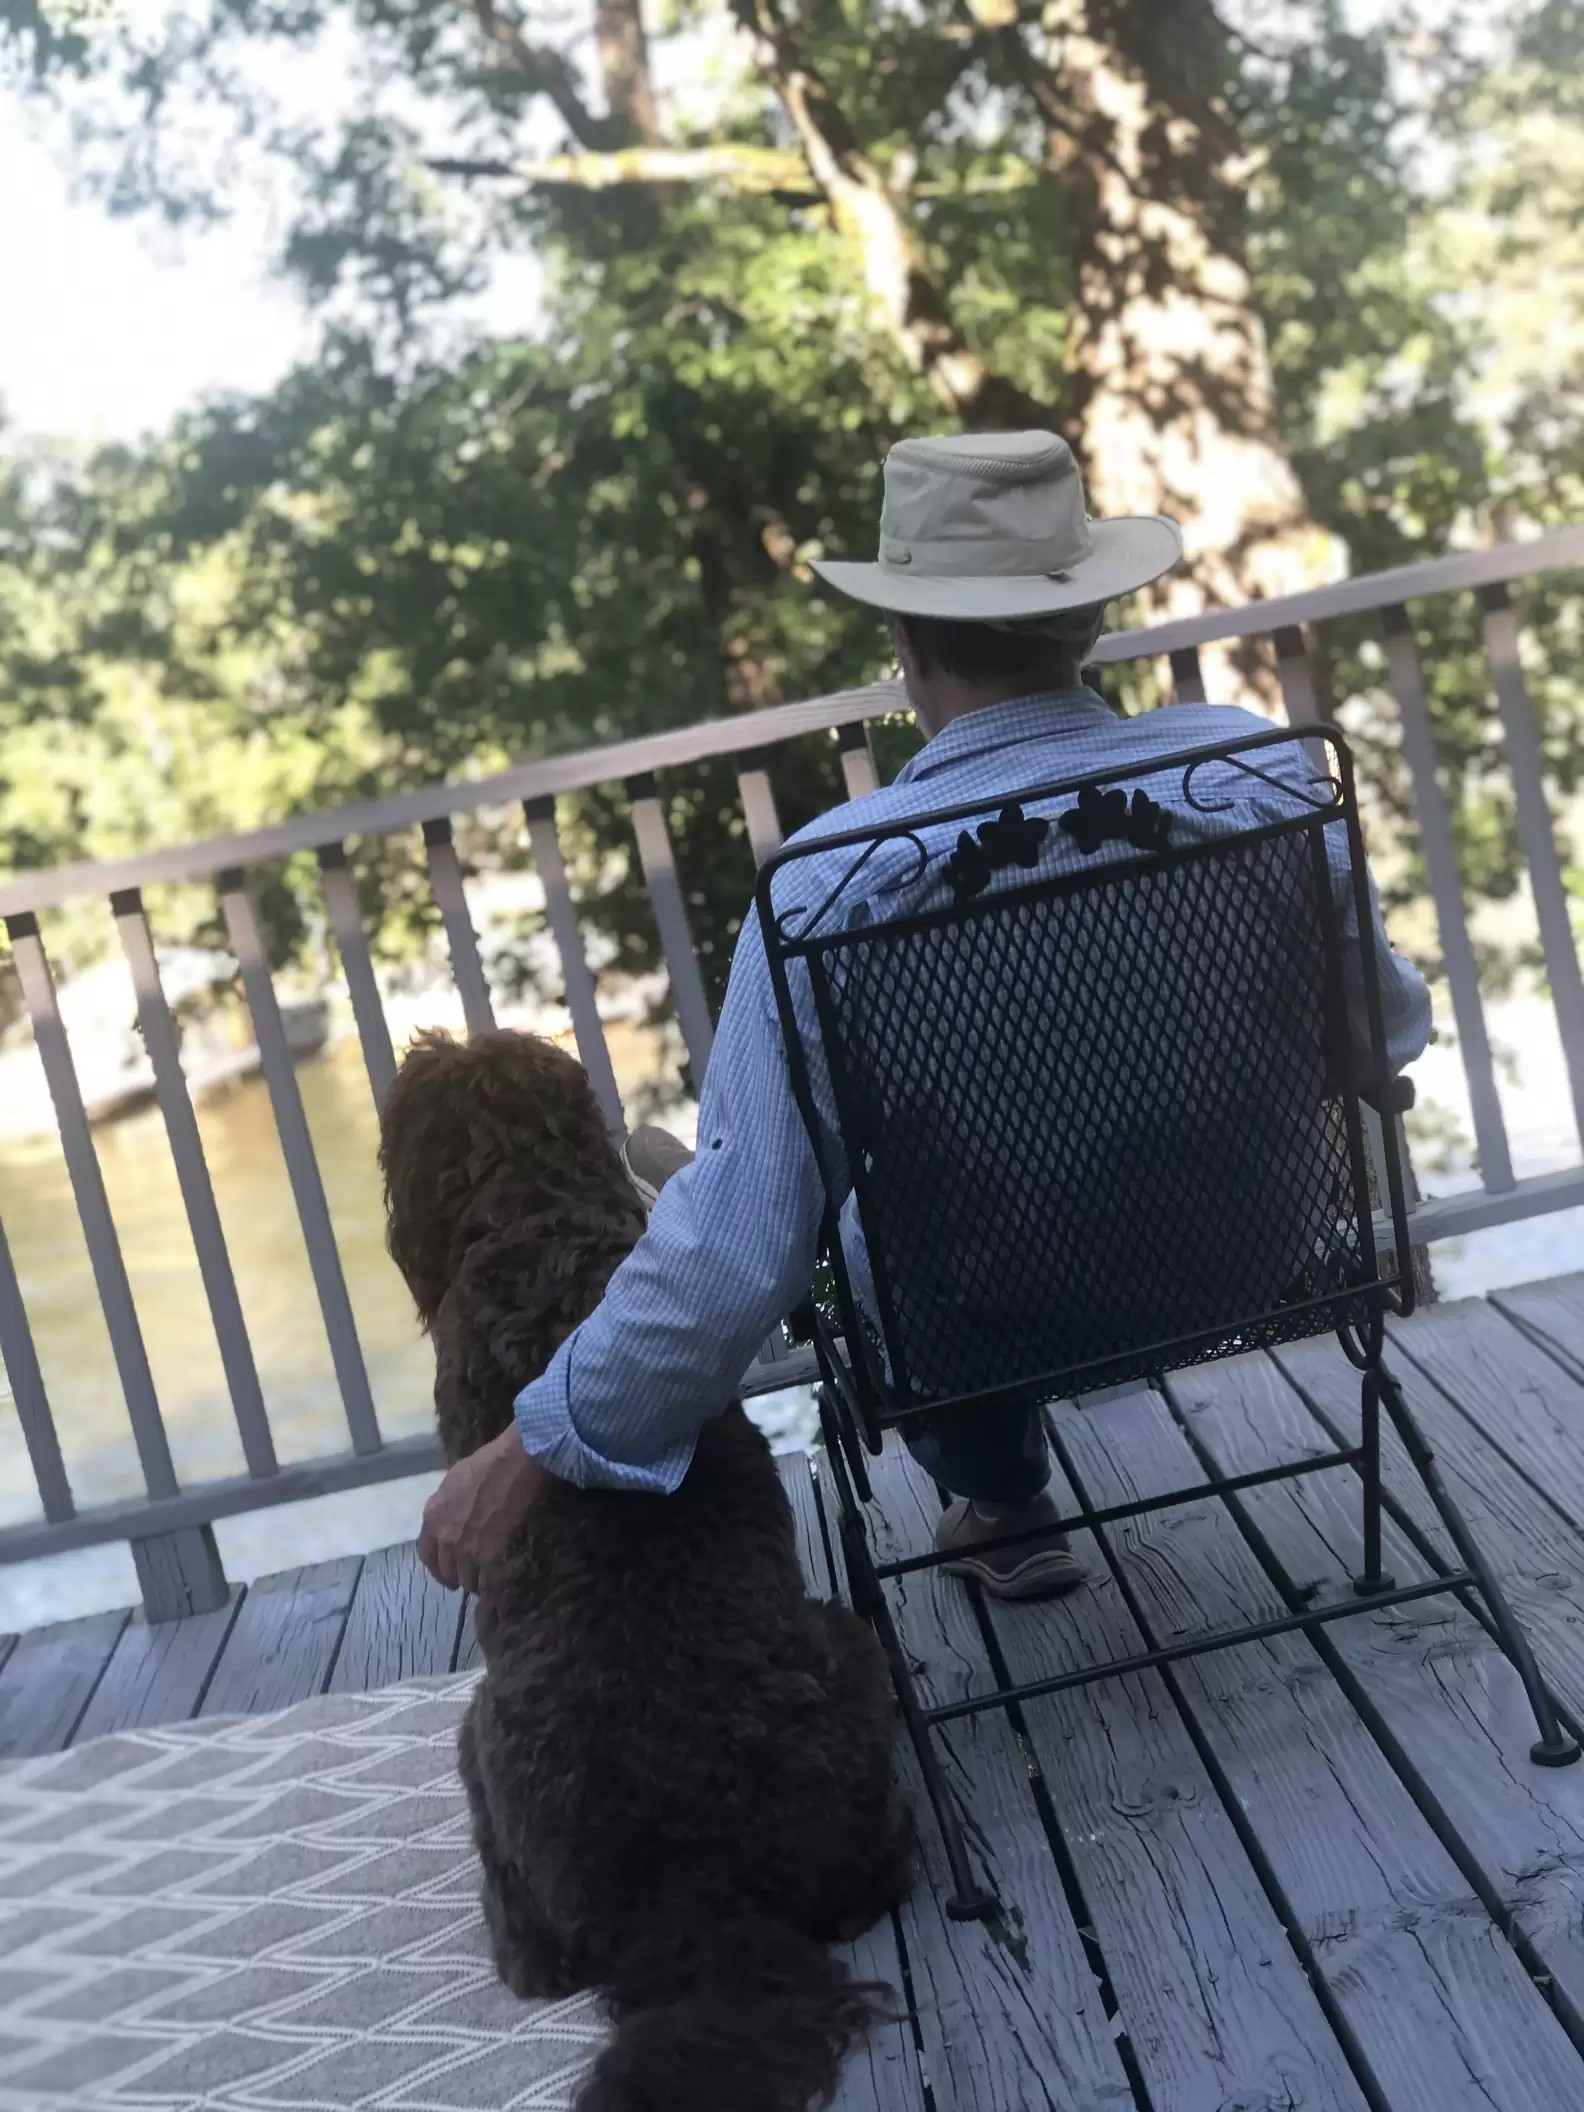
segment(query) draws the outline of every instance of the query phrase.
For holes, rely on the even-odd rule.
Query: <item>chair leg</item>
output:
[[[1362,1459],[1364,1564],[1362,1572],[1354,1579],[1353,1590],[1363,1598],[1395,1589],[1395,1578],[1382,1567],[1382,1500],[1380,1438],[1381,1373],[1378,1364],[1371,1364],[1362,1374]]]
[[[837,1401],[830,1386],[819,1388],[817,1399],[821,1435],[834,1472],[840,1476],[840,1484],[851,1500],[855,1515],[861,1516],[861,1507],[872,1501],[873,1491],[863,1452],[851,1417]]]
[[[1581,1756],[1580,1746],[1559,1721],[1553,1701],[1536,1664],[1527,1639],[1480,1546],[1446,1488],[1429,1446],[1418,1428],[1395,1378],[1383,1364],[1378,1366],[1379,1391],[1397,1431],[1467,1571],[1477,1580],[1504,1652],[1521,1679],[1540,1734],[1531,1747],[1531,1760],[1542,1766],[1559,1767],[1575,1763]]]
[[[945,1903],[948,1917],[955,1920],[981,1919],[996,1908],[996,1896],[976,1880],[969,1860],[960,1818],[947,1786],[934,1738],[921,1713],[911,1671],[880,1583],[872,1570],[862,1525],[855,1525],[850,1538],[844,1523],[843,1546],[851,1577],[859,1568],[867,1572],[862,1609],[874,1627],[890,1664],[893,1684],[946,1853],[953,1888]]]
[[[840,1382],[835,1373],[826,1366],[825,1351],[817,1344],[825,1381],[816,1393],[822,1438],[829,1453],[834,1453],[839,1447],[843,1464],[852,1481],[858,1503],[865,1504],[872,1500],[872,1487],[857,1426],[840,1388]]]
[[[869,1550],[866,1529],[857,1507],[844,1459],[832,1452],[833,1477],[837,1486],[840,1542],[853,1606],[874,1628],[890,1667],[893,1686],[946,1852],[953,1888],[945,1904],[949,1919],[975,1920],[991,1913],[998,1904],[994,1894],[977,1881],[972,1870],[958,1813],[951,1797],[929,1725],[924,1721],[909,1665]]]

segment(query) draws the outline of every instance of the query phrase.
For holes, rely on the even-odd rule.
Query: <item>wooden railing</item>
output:
[[[557,829],[557,796],[622,782],[692,1076],[702,1078],[714,1032],[657,775],[711,758],[735,758],[747,839],[761,862],[782,840],[767,757],[781,743],[834,728],[849,797],[875,786],[868,723],[902,707],[896,684],[877,686],[530,763],[472,782],[432,786],[237,835],[0,880],[0,906],[52,1104],[145,1485],[140,1498],[83,1509],[75,1504],[14,1265],[0,1224],[0,1347],[40,1499],[40,1518],[0,1529],[0,1562],[116,1540],[130,1541],[151,1619],[219,1604],[226,1590],[211,1526],[226,1515],[425,1471],[438,1462],[434,1438],[382,1438],[322,1182],[248,882],[251,871],[288,853],[313,850],[376,1106],[396,1062],[345,843],[421,825],[429,880],[468,1027],[491,1025],[494,1010],[451,829],[456,815],[520,804],[580,1055],[613,1126],[624,1116]],[[1380,625],[1471,1105],[1479,1188],[1421,1204],[1412,1219],[1415,1240],[1427,1242],[1584,1203],[1584,1163],[1522,1181],[1515,1175],[1409,603],[1474,591],[1581,1146],[1584,1142],[1584,989],[1536,724],[1525,685],[1508,585],[1548,570],[1584,565],[1584,526],[1530,541],[1361,578],[1302,594],[1104,638],[1098,664],[1168,657],[1177,700],[1202,699],[1201,646],[1271,636],[1289,717],[1317,716],[1309,632],[1330,620],[1368,615]],[[241,979],[346,1419],[348,1447],[305,1463],[281,1465],[209,1177],[141,891],[159,883],[213,883]],[[38,920],[39,912],[85,896],[111,901],[248,1472],[180,1487]],[[757,1365],[750,1388],[786,1385],[803,1371],[797,1357]]]

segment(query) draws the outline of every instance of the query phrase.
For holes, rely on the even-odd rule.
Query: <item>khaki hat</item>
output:
[[[1082,481],[1069,445],[1053,432],[1027,431],[902,440],[886,456],[878,563],[819,561],[812,568],[835,589],[870,606],[903,614],[988,622],[1035,617],[1105,602],[1144,586],[1172,568],[1182,557],[1182,535],[1173,520],[1157,515],[1089,520]]]

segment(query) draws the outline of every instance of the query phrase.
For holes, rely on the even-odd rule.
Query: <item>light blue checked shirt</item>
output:
[[[757,913],[750,912],[742,928],[701,1099],[697,1158],[665,1185],[646,1234],[612,1277],[602,1303],[516,1401],[517,1422],[525,1447],[551,1474],[579,1485],[670,1492],[682,1482],[702,1423],[725,1408],[762,1341],[810,1289],[825,1198],[813,1151],[792,1093]],[[913,817],[1090,773],[1136,771],[1167,756],[1269,730],[1267,722],[1235,708],[1188,703],[1123,720],[1092,691],[1077,689],[991,706],[954,721],[912,758],[889,787],[818,818],[799,841]],[[1389,1059],[1398,1070],[1424,1050],[1430,1034],[1429,996],[1417,971],[1391,951],[1376,910],[1377,948]],[[1173,841],[1249,826],[1293,810],[1258,782],[1222,770],[1212,788],[1224,805],[1214,819],[1179,811]],[[795,868],[796,900],[816,905],[853,862],[851,849]],[[931,868],[910,909],[947,898],[939,867],[957,838],[955,825],[930,842]],[[882,856],[841,894],[845,916],[883,887],[895,861]],[[1040,871],[1062,870],[1081,856],[1070,834],[1050,831]],[[842,1230],[860,1288],[867,1273],[848,1196]],[[841,1173],[833,1114],[815,1064],[815,1092],[825,1111],[829,1164]],[[1345,933],[1354,930],[1344,868],[1336,876]],[[817,1033],[805,1014],[803,1042],[817,1051]]]

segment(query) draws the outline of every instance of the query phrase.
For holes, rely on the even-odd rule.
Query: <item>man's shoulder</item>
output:
[[[1117,740],[1124,743],[1131,741],[1157,752],[1178,748],[1186,750],[1227,742],[1249,735],[1279,731],[1278,723],[1242,706],[1204,702],[1169,704],[1118,722]]]
[[[878,827],[909,816],[912,811],[903,786],[888,786],[840,804],[816,816],[786,840],[786,848],[803,849],[825,840]]]

